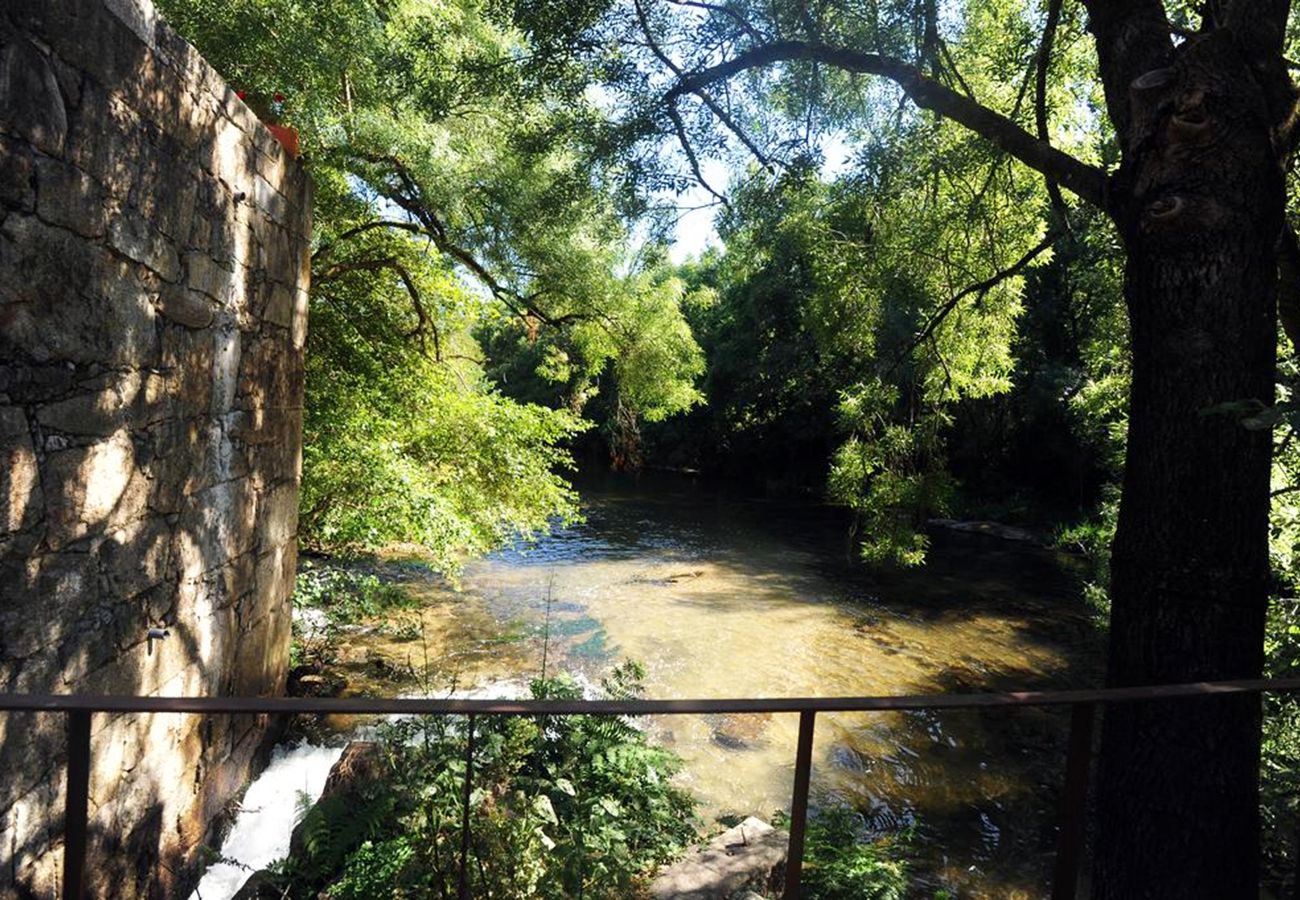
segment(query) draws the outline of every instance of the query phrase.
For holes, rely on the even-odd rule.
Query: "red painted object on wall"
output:
[[[300,156],[299,143],[299,133],[297,129],[287,126],[269,123],[264,123],[268,129],[284,148],[289,155],[295,159]]]
[[[284,115],[286,98],[284,94],[276,92],[268,102],[265,98],[251,97],[247,91],[239,90],[235,94],[249,106],[291,157],[296,158],[300,157],[299,133],[296,128],[278,124],[278,120]]]

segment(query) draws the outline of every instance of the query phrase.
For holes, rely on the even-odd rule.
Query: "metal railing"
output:
[[[467,717],[466,769],[463,786],[458,898],[469,900],[467,869],[475,720],[477,716],[599,715],[618,716],[780,713],[799,713],[799,722],[784,891],[785,900],[799,899],[816,716],[821,712],[865,712],[1008,707],[1070,707],[1071,713],[1067,757],[1051,895],[1054,900],[1073,900],[1077,891],[1085,836],[1084,819],[1095,709],[1104,704],[1159,700],[1173,701],[1239,694],[1300,692],[1300,679],[1209,682],[1091,690],[859,697],[754,699],[642,700],[491,700],[449,699],[186,697],[0,694],[0,712],[58,713],[66,716],[68,747],[63,896],[67,900],[83,900],[91,752],[92,715],[98,713],[247,714],[312,715],[339,714],[392,715],[462,715]]]

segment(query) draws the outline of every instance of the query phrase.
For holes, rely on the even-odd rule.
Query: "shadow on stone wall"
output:
[[[137,0],[12,0],[0,9],[0,540],[0,688],[13,692],[263,696],[283,690],[295,563],[310,203],[307,177],[199,56]],[[170,897],[192,881],[199,848],[224,807],[242,788],[264,741],[267,723],[257,716],[98,716],[94,720],[91,813],[91,888],[101,896]],[[0,895],[52,895],[60,878],[65,738],[62,716],[31,713],[0,721]],[[166,640],[148,640],[151,626],[169,630]]]

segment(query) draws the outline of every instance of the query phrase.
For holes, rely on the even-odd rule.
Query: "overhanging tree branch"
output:
[[[1017,159],[1083,199],[1103,207],[1106,176],[1101,169],[1085,163],[1033,136],[1004,116],[926,76],[915,67],[895,57],[804,41],[780,41],[757,46],[725,62],[681,75],[677,84],[668,91],[665,98],[670,103],[680,96],[701,91],[709,85],[728,79],[741,72],[782,62],[799,61],[817,61],[851,72],[881,76],[898,84],[910,100],[919,107],[941,114],[967,127]]]
[[[697,157],[691,144],[684,124],[675,105],[670,105],[667,112],[697,182],[723,206],[729,207],[729,203],[726,197],[715,190],[705,178]]]
[[[888,377],[923,343],[933,335],[940,324],[953,312],[963,299],[974,295],[981,299],[996,286],[1020,273],[1035,259],[1055,243],[1065,233],[1064,226],[1058,225],[1047,232],[1041,241],[1009,266],[996,272],[987,279],[964,288],[944,302],[912,340],[908,347],[899,355],[881,377]]]
[[[442,362],[440,331],[428,314],[421,294],[410,271],[398,257],[389,257],[359,259],[346,261],[335,264],[312,277],[315,283],[326,283],[350,272],[391,270],[398,275],[410,298],[417,317],[417,326],[404,336],[418,338],[423,350],[425,334],[432,335],[435,361]]]
[[[540,292],[526,295],[501,283],[487,267],[470,251],[456,242],[441,219],[423,199],[422,192],[414,175],[400,158],[388,154],[357,154],[356,158],[366,163],[390,168],[401,188],[385,191],[385,197],[413,218],[409,224],[386,220],[389,227],[401,227],[416,233],[426,235],[438,250],[453,258],[468,270],[499,300],[518,317],[526,321],[529,315],[553,328],[584,317],[578,314],[552,315],[537,307],[533,300]],[[362,230],[381,226],[380,222],[357,227]]]
[[[682,7],[701,9],[713,14],[721,15],[731,20],[741,32],[756,40],[762,41],[766,38],[758,32],[745,16],[726,5],[703,2],[699,0],[667,0],[670,4]]]
[[[333,240],[319,247],[312,255],[313,261],[327,256],[338,244],[364,233],[379,229],[389,229],[402,230],[417,234],[422,233],[422,229],[416,223],[397,220],[374,220],[348,229],[335,236]]]
[[[738,125],[729,114],[706,89],[707,84],[701,84],[678,95],[690,92],[699,98],[710,110],[746,147],[750,152],[763,166],[768,167],[771,163],[767,156]],[[679,85],[685,81],[686,73],[662,49],[655,38],[640,0],[636,0],[635,5],[639,22],[649,49],[679,80]],[[670,102],[670,108],[675,108],[675,96]]]

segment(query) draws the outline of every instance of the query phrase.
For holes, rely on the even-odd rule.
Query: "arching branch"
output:
[[[402,261],[395,257],[385,257],[350,260],[338,263],[313,276],[313,282],[317,284],[326,283],[350,272],[390,270],[397,274],[408,294],[417,317],[417,326],[404,336],[418,338],[423,350],[426,333],[433,338],[435,361],[442,362],[441,337],[437,324],[428,315],[422,296],[409,270]]]
[[[525,320],[530,316],[552,327],[581,319],[579,314],[550,315],[536,305],[534,301],[538,294],[525,295],[505,285],[469,250],[456,242],[441,219],[423,199],[422,192],[414,175],[400,158],[385,154],[358,154],[357,158],[364,162],[389,168],[400,186],[400,190],[385,191],[386,198],[411,217],[412,223],[396,223],[389,220],[389,227],[401,227],[429,238],[437,249],[457,261],[479,280],[490,292],[519,318]],[[374,227],[380,227],[379,223],[372,223]],[[368,224],[357,228],[370,228]]]
[[[696,93],[708,86],[748,70],[788,61],[817,61],[851,72],[881,76],[898,84],[910,100],[920,107],[943,115],[969,128],[1009,154],[1080,197],[1099,206],[1104,205],[1105,174],[1099,168],[1087,164],[1033,136],[1004,116],[926,76],[915,67],[894,57],[802,41],[781,41],[758,46],[720,64],[683,74],[665,98],[669,102],[686,93]]]
[[[726,197],[713,188],[704,176],[696,154],[690,142],[685,126],[675,105],[669,105],[667,113],[672,122],[680,144],[687,157],[690,166],[697,182],[723,206],[729,207],[730,205]]]
[[[706,2],[699,0],[668,0],[669,3],[676,6],[694,8],[723,16],[731,20],[741,32],[756,40],[761,41],[766,40],[765,36],[758,32],[745,16],[736,10],[726,5]]]
[[[412,233],[421,233],[421,228],[416,224],[412,222],[396,220],[376,220],[367,222],[344,231],[339,234],[331,241],[318,248],[312,255],[313,261],[325,257],[341,243],[359,235],[378,229],[389,229],[402,230]]]
[[[683,91],[676,96],[688,93],[695,95],[745,146],[756,159],[765,167],[771,166],[771,162],[767,156],[706,89],[707,85],[702,83],[688,91]],[[634,0],[639,22],[648,47],[659,61],[677,76],[680,84],[684,83],[687,74],[662,50],[655,38],[640,0]],[[670,99],[670,108],[674,108],[676,97]]]
[[[1065,232],[1063,227],[1059,225],[1048,232],[1041,241],[1009,266],[996,272],[987,279],[967,287],[952,296],[933,314],[907,347],[895,360],[885,372],[883,377],[890,375],[923,343],[930,339],[940,325],[964,299],[973,295],[981,299],[999,284],[1019,274],[1035,259],[1055,243]]]

